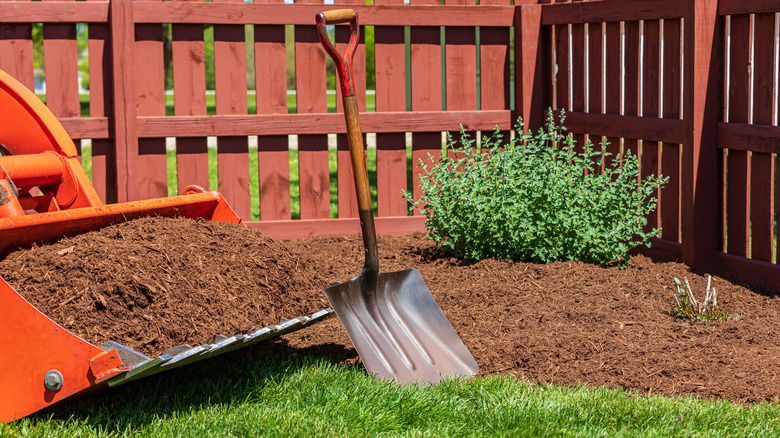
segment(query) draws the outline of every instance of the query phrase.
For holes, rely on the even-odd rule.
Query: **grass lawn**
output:
[[[0,436],[18,437],[29,436],[139,436],[143,437],[190,436],[361,436],[380,434],[398,436],[778,436],[780,408],[777,404],[765,404],[744,408],[725,401],[700,401],[692,398],[644,397],[615,389],[575,387],[528,383],[511,377],[489,377],[463,381],[450,381],[435,387],[403,387],[369,378],[361,366],[335,365],[322,358],[309,357],[278,347],[261,345],[247,351],[239,351],[123,386],[98,395],[60,404],[41,413],[0,427]]]

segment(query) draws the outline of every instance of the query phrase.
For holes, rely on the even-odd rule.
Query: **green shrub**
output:
[[[572,137],[564,135],[565,127],[556,125],[550,110],[546,127],[533,134],[522,135],[522,120],[517,125],[518,138],[508,144],[502,143],[498,131],[483,141],[481,152],[475,150],[474,141],[462,132],[460,142],[449,138],[447,147],[439,157],[429,156],[429,163],[419,162],[423,170],[420,180],[422,196],[416,203],[409,192],[404,193],[408,201],[427,216],[426,225],[430,239],[453,251],[457,257],[476,260],[494,258],[544,262],[559,260],[577,260],[604,265],[628,262],[628,250],[640,244],[649,245],[649,238],[658,234],[658,229],[646,230],[646,215],[655,210],[658,201],[651,195],[669,179],[651,176],[638,183],[639,170],[637,158],[626,151],[621,160],[616,159],[602,171],[602,159],[607,155],[604,142],[598,151],[588,142],[577,152]]]

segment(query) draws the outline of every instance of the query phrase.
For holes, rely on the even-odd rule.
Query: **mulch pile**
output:
[[[776,359],[780,356],[780,298],[716,279],[720,307],[740,317],[723,322],[688,324],[667,314],[674,302],[674,277],[689,279],[695,295],[703,296],[707,279],[677,262],[656,262],[644,256],[635,256],[627,269],[605,268],[578,262],[539,264],[493,260],[471,263],[454,259],[420,235],[379,238],[380,270],[391,271],[415,267],[480,366],[480,374],[509,374],[540,382],[619,386],[645,394],[693,394],[708,398],[726,398],[742,404],[779,399],[780,390]],[[0,263],[0,275],[47,315],[94,344],[113,339],[153,356],[176,344],[211,342],[215,334],[233,335],[329,306],[322,290],[333,281],[345,281],[357,274],[364,263],[361,237],[317,237],[287,242],[273,241],[245,228],[211,222],[154,218],[128,222],[37,249],[15,252]],[[285,336],[281,342],[304,353],[323,356],[346,364],[360,361],[338,320],[333,318]]]
[[[14,252],[0,262],[0,275],[25,298],[45,314],[72,332],[95,344],[114,340],[149,356],[159,355],[167,348],[183,344],[197,345],[214,342],[214,335],[245,334],[254,329],[279,323],[280,319],[308,315],[330,306],[321,291],[327,284],[312,259],[258,233],[238,225],[199,220],[158,218],[136,220],[59,241],[55,244]]]

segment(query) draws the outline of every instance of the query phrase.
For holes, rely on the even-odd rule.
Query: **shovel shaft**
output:
[[[359,28],[357,14],[354,10],[335,10],[317,14],[316,19],[320,41],[336,65],[340,80],[351,161],[354,176],[361,227],[365,250],[365,269],[378,273],[378,256],[377,243],[367,169],[365,149],[360,125],[358,104],[354,89],[352,61],[354,53],[359,42]],[[350,41],[343,57],[335,49],[328,36],[325,24],[349,23],[351,31]]]

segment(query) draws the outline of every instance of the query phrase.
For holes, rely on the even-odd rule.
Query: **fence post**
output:
[[[116,168],[117,202],[124,202],[130,200],[131,184],[129,177],[129,166],[132,162],[131,155],[136,155],[138,150],[137,123],[133,73],[135,67],[133,46],[135,38],[133,15],[133,0],[111,0],[109,18],[111,30],[111,50],[113,82],[113,112],[109,130],[114,139],[116,150]]]
[[[538,4],[522,5],[515,8],[515,39],[516,43],[515,96],[516,102],[515,109],[525,124],[524,128],[525,132],[538,129],[542,126],[545,119],[543,105],[545,101],[545,82],[543,82],[542,68],[543,64],[542,55],[544,47],[542,36],[541,17],[542,6]]]
[[[717,10],[718,0],[689,0],[685,20],[684,115],[686,130],[686,139],[682,156],[682,261],[701,273],[715,271],[719,223],[718,196],[720,189],[717,167],[717,129],[718,115],[721,108],[717,98],[719,47],[719,34]]]

